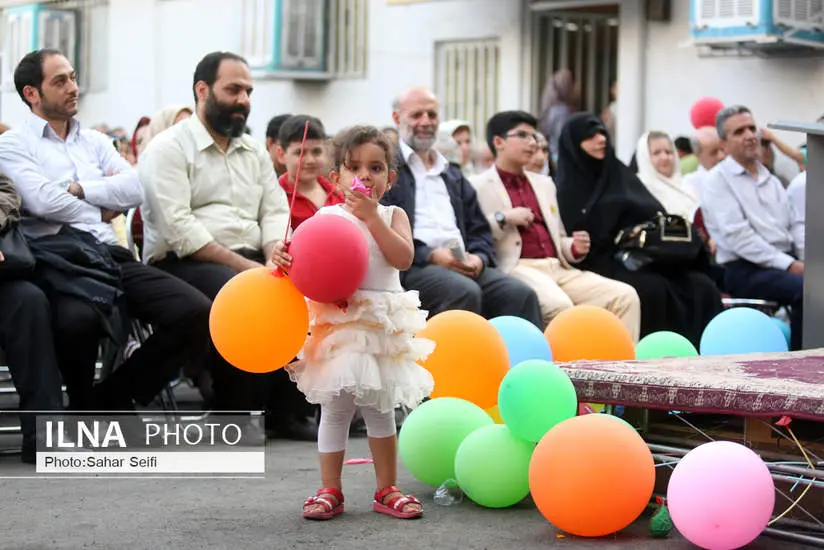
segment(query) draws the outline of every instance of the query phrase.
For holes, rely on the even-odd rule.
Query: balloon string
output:
[[[288,240],[289,232],[291,228],[291,223],[293,210],[297,193],[298,193],[297,189],[302,167],[309,127],[309,120],[307,120],[305,124],[301,145],[300,153],[295,178],[293,192],[289,209],[289,221],[287,224],[286,232],[284,238],[284,242]]]
[[[798,504],[813,485],[812,478],[810,482],[793,503],[782,513],[768,522],[768,526],[773,524],[778,521],[790,512]],[[789,426],[785,426],[792,437],[793,440],[798,447],[807,463],[813,471],[817,467],[815,467],[802,446]]]

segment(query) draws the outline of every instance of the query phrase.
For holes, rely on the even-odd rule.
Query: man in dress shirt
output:
[[[530,286],[537,293],[545,325],[561,312],[578,304],[587,304],[605,308],[620,318],[637,343],[640,330],[640,300],[634,288],[627,284],[577,269],[572,265],[583,260],[589,251],[590,241],[587,231],[578,231],[567,237],[557,206],[555,185],[550,177],[524,171],[538,147],[537,120],[531,114],[521,111],[503,111],[491,117],[487,125],[487,141],[496,158],[496,166],[470,179],[478,194],[478,199],[491,228],[500,269]]]
[[[10,177],[22,198],[24,232],[34,247],[38,239],[61,234],[69,235],[74,230],[90,234],[99,245],[100,263],[110,256],[119,264],[121,275],[120,285],[129,314],[152,325],[154,331],[151,337],[103,382],[92,388],[98,349],[105,325],[94,304],[66,294],[54,293],[48,296],[52,310],[56,353],[70,399],[70,406],[75,409],[127,409],[133,407],[132,399],[145,406],[170,380],[175,379],[184,362],[203,358],[209,337],[207,326],[210,302],[194,288],[162,271],[140,264],[128,250],[119,245],[110,222],[117,214],[141,204],[142,188],[135,171],[115,150],[110,139],[97,131],[82,128],[74,117],[78,106],[78,89],[75,72],[68,60],[58,51],[45,49],[29,53],[19,63],[14,74],[15,88],[32,113],[23,124],[0,136],[0,170]]]
[[[479,205],[475,191],[457,167],[450,166],[444,157],[433,149],[438,131],[438,101],[432,93],[422,88],[411,88],[396,99],[393,117],[400,133],[399,172],[398,179],[382,200],[385,204],[398,206],[407,213],[412,227],[415,249],[413,265],[401,276],[405,288],[419,290],[423,309],[434,315],[446,310],[461,309],[477,313],[489,318],[505,315],[519,316],[542,328],[543,324],[537,296],[530,287],[495,268],[496,258],[490,227]]]
[[[716,125],[721,142],[728,156],[711,171],[707,178],[701,197],[701,205],[709,233],[717,245],[716,260],[725,267],[725,288],[732,296],[770,300],[791,308],[791,348],[796,350],[801,348],[804,254],[804,226],[791,205],[782,184],[759,160],[759,134],[754,118],[746,107],[735,105],[718,112]]]
[[[244,133],[253,85],[250,69],[244,58],[229,52],[214,52],[205,56],[195,69],[193,84],[196,114],[153,139],[141,157],[139,172],[146,191],[144,210],[145,237],[144,254],[146,261],[190,283],[212,300],[227,282],[240,272],[265,265],[276,242],[284,238],[289,224],[288,202],[277,180],[269,154],[263,146]],[[260,409],[264,399],[265,381],[274,385],[276,405],[284,412],[273,416],[287,436],[305,440],[315,437],[316,427],[307,417],[306,401],[282,369],[267,377],[244,372],[229,365],[213,347],[209,364],[214,386],[214,408],[221,410],[241,410]]]

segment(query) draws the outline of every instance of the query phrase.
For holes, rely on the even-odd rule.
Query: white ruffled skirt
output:
[[[299,361],[287,367],[290,377],[311,403],[325,404],[343,393],[353,394],[356,405],[378,409],[382,412],[392,411],[398,404],[414,408],[433,391],[434,383],[432,375],[417,362],[428,358],[434,349],[434,342],[413,336],[426,325],[426,312],[419,309],[420,303],[417,292],[412,291],[397,293],[359,290],[349,300],[345,310],[333,304],[309,303],[312,326]]]

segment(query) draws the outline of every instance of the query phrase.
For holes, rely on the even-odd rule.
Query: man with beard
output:
[[[479,205],[474,189],[457,167],[451,165],[434,148],[438,130],[438,101],[432,93],[422,88],[412,88],[403,93],[395,102],[393,116],[400,133],[398,179],[383,198],[382,203],[399,206],[408,214],[413,231],[415,250],[413,265],[401,276],[405,288],[419,290],[422,307],[432,315],[451,309],[469,310],[489,318],[506,315],[519,316],[543,328],[543,323],[538,298],[530,287],[495,268],[496,260],[491,229]]]
[[[50,303],[55,349],[72,409],[129,410],[135,401],[146,406],[177,373],[186,361],[201,360],[207,350],[209,302],[199,291],[169,274],[137,262],[129,250],[120,246],[109,221],[119,214],[142,203],[142,189],[135,170],[118,154],[109,138],[99,132],[81,127],[75,116],[78,106],[78,89],[74,68],[58,50],[43,49],[26,54],[15,69],[14,80],[18,93],[31,112],[25,123],[0,136],[0,169],[10,178],[22,198],[22,227],[38,263],[32,280],[42,288]],[[104,381],[92,388],[101,337],[108,335],[118,337],[117,313],[123,313],[151,324],[154,331],[147,341]],[[17,338],[49,338],[49,334],[21,335]]]
[[[194,116],[177,124],[151,141],[141,157],[138,172],[147,192],[144,207],[144,256],[146,261],[186,281],[213,300],[223,285],[240,272],[265,265],[276,242],[284,238],[289,222],[288,202],[279,184],[266,149],[243,132],[249,113],[253,82],[248,63],[241,57],[231,52],[214,52],[205,56],[195,68],[193,83],[196,111]],[[282,369],[266,376],[244,372],[228,364],[212,346],[208,364],[213,380],[214,408],[218,410],[256,410],[262,408],[267,383],[271,384],[275,402],[284,410],[273,417],[279,424],[274,428],[283,436],[299,439],[314,439],[317,426],[307,416],[310,410],[303,397]]]

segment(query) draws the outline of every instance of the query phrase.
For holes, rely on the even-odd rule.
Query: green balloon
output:
[[[529,464],[535,446],[514,436],[506,426],[497,424],[478,429],[464,439],[457,452],[455,459],[456,479],[460,488],[471,500],[482,506],[492,508],[503,508],[511,506],[523,500],[529,493]]]
[[[694,346],[688,339],[681,335],[670,331],[659,331],[648,335],[641,339],[637,345],[636,350],[636,360],[651,359],[657,359],[667,357],[691,357],[700,355]]]
[[[577,415],[577,396],[573,383],[564,371],[550,362],[542,360],[528,360],[517,365],[506,374],[499,388],[498,402],[501,418],[515,436],[526,441],[537,443],[554,425]]]
[[[459,446],[469,434],[482,427],[494,424],[493,419],[482,409],[473,403],[459,398],[444,397],[430,400],[420,405],[405,419],[399,434],[399,455],[404,465],[411,474],[421,482],[434,487],[441,485],[446,479],[455,479],[455,457]]]

